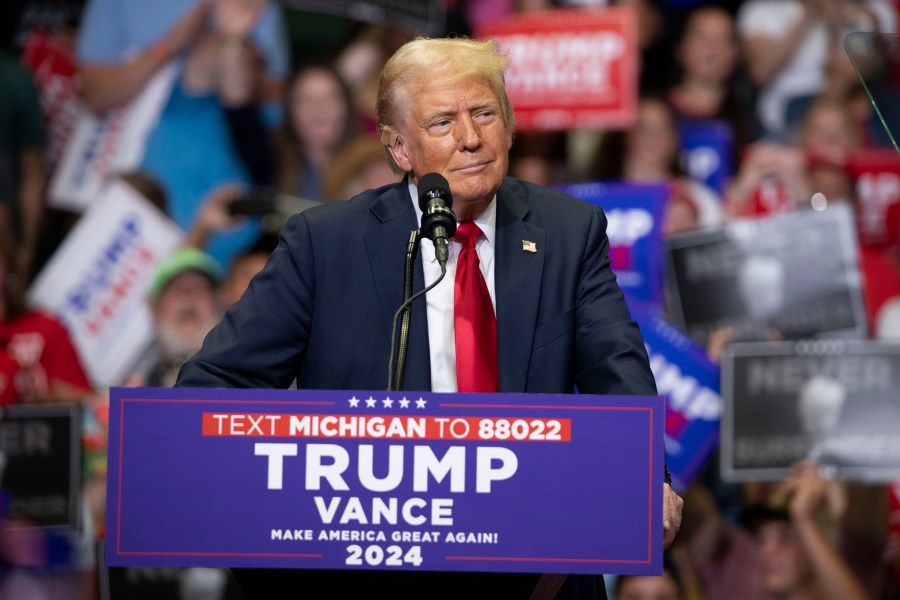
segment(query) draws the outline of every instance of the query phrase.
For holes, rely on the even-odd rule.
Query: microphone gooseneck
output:
[[[433,241],[437,259],[442,268],[446,265],[449,254],[449,240],[456,231],[457,224],[455,215],[452,210],[452,197],[447,180],[438,173],[432,172],[422,176],[418,181],[419,205],[422,212],[421,235]]]

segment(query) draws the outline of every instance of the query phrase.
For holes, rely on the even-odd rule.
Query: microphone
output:
[[[449,240],[455,232],[457,227],[456,217],[451,209],[452,197],[447,180],[437,172],[425,173],[418,181],[419,206],[423,214],[421,222],[421,235],[433,241],[437,259],[442,269],[445,268],[449,253]]]

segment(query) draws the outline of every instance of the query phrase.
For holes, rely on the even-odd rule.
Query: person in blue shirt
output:
[[[214,85],[222,54],[238,49],[258,56],[263,72],[260,95],[277,99],[289,71],[288,42],[280,5],[269,0],[162,0],[150,3],[137,0],[88,0],[82,22],[76,52],[83,101],[98,115],[130,103],[173,60],[179,70],[168,100],[146,143],[141,169],[157,177],[167,190],[170,216],[182,227],[189,230],[203,197],[218,185],[234,182],[250,185],[250,175],[231,142],[225,113]],[[214,237],[206,249],[221,263],[226,265],[234,254],[254,243],[260,232],[258,223],[248,221]]]

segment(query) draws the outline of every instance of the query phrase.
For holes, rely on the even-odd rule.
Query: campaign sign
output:
[[[782,215],[731,220],[724,228],[674,236],[667,239],[669,306],[675,323],[701,344],[706,345],[711,334],[723,328],[731,328],[737,341],[831,337],[864,338],[868,331],[852,212],[847,205],[836,204],[821,212],[810,209]]]
[[[42,28],[35,28],[26,33],[20,59],[32,74],[36,86],[40,94],[41,106],[46,119],[47,137],[44,149],[45,168],[47,173],[53,172],[67,139],[75,127],[81,106],[79,96],[77,70],[73,47],[61,44],[56,40],[58,36]]]
[[[618,182],[590,182],[556,186],[565,192],[602,208],[608,220],[607,234],[610,242],[609,254],[612,268],[616,274],[619,285],[628,296],[642,303],[661,306],[664,298],[663,287],[663,237],[662,230],[665,208],[669,193],[669,186],[665,184],[634,184]]]
[[[137,168],[144,155],[146,141],[155,126],[168,98],[179,72],[179,66],[173,61],[157,72],[129,104],[109,111],[99,116],[85,106],[80,105],[73,131],[67,138],[58,165],[49,182],[48,201],[52,207],[74,212],[81,212],[93,202],[106,182],[117,173],[130,171]]]
[[[673,488],[679,491],[686,490],[704,467],[718,446],[722,403],[719,392],[720,368],[710,360],[705,350],[658,314],[647,314],[632,308],[632,312],[640,327],[659,394],[666,398],[665,440],[667,465],[670,471]]]
[[[397,393],[348,391],[112,388],[105,560],[110,566],[182,566],[502,572],[660,574],[662,557],[663,407],[660,397],[614,397],[571,395]]]
[[[5,517],[30,527],[75,529],[79,526],[81,479],[81,431],[80,410],[76,405],[64,404],[47,405],[16,405],[4,407],[0,417],[0,454],[3,462],[0,488],[8,497]]]
[[[720,194],[724,194],[725,187],[732,176],[733,131],[731,125],[724,121],[707,120],[685,123],[680,126],[681,149],[687,174],[698,181],[702,182]]]
[[[816,461],[832,476],[847,480],[887,482],[900,479],[900,344],[869,340],[807,340],[799,341],[739,343],[726,346],[722,361],[723,412],[720,459],[723,479],[734,481],[782,479],[788,475],[794,462],[805,459]]]
[[[154,329],[147,296],[158,263],[178,247],[184,233],[169,219],[127,184],[120,181],[112,181],[105,186],[38,276],[28,292],[29,303],[41,307],[57,316],[65,325],[94,384],[101,388],[119,384],[124,380],[153,339]]]
[[[476,38],[496,40],[504,51],[509,53],[510,61],[505,76],[506,90],[515,110],[518,129],[537,131],[560,131],[575,128],[602,128],[631,126],[636,118],[638,58],[637,19],[631,6],[625,7],[606,7],[591,10],[558,8],[520,13],[492,23],[476,32]]]

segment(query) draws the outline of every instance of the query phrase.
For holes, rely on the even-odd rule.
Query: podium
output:
[[[462,394],[381,391],[111,388],[105,559],[108,566],[253,568],[591,574],[661,574],[664,402],[658,397],[533,394]]]

